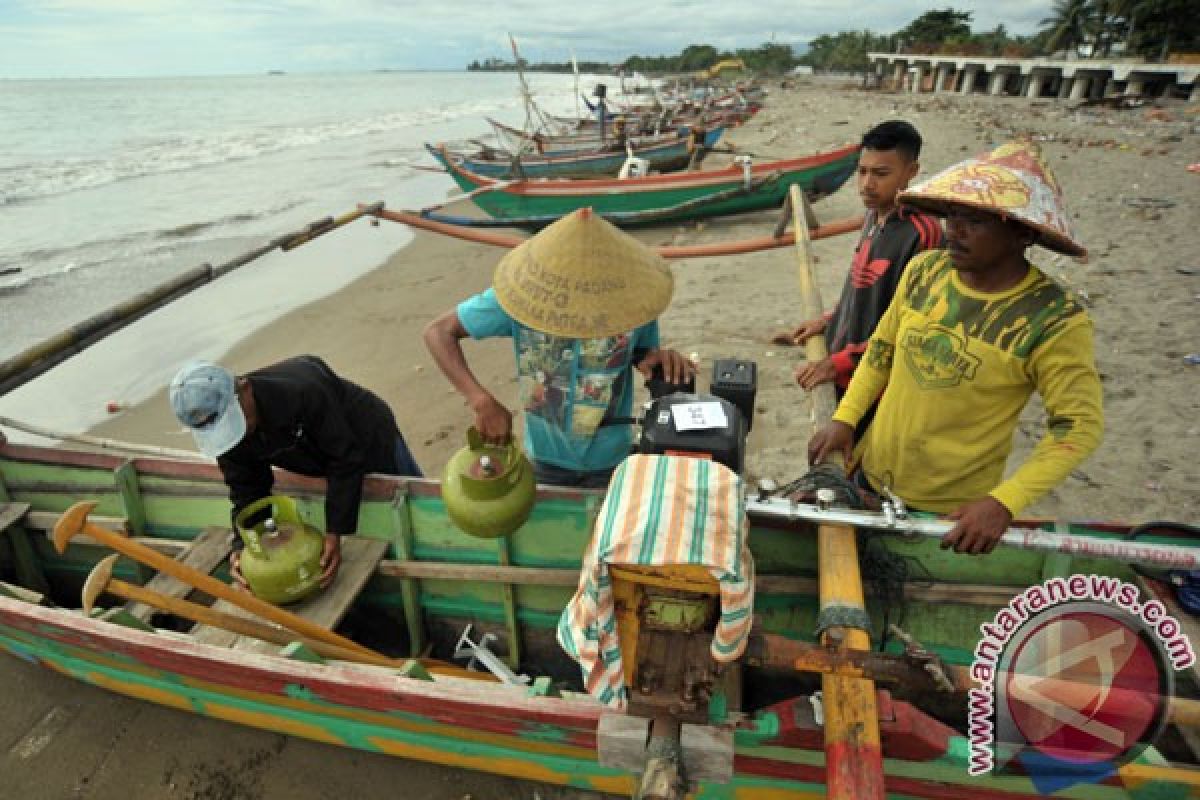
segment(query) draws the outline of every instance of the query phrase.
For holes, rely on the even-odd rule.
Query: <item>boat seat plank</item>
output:
[[[322,592],[298,603],[286,606],[286,610],[332,630],[342,620],[359,593],[376,570],[389,546],[387,541],[347,535],[341,543],[342,562],[333,584]],[[196,641],[245,651],[276,654],[280,648],[276,645],[249,637],[245,637],[211,626],[198,626],[192,631]],[[216,610],[248,617],[255,616],[224,600],[220,600],[212,607]]]
[[[30,503],[10,502],[8,503],[0,503],[0,531],[5,531],[15,523],[23,519],[27,514],[30,507]]]
[[[175,556],[176,560],[205,574],[209,574],[227,558],[232,548],[232,532],[228,527],[215,526],[207,528],[183,550]],[[158,573],[146,584],[145,588],[176,598],[184,598],[193,591],[194,587],[187,583],[169,575]],[[149,622],[151,618],[158,610],[150,606],[134,602],[128,602],[124,609],[135,618],[144,622]]]

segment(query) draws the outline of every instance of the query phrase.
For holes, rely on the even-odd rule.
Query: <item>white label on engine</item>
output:
[[[676,431],[719,429],[728,427],[728,420],[721,403],[709,401],[675,405],[671,407]]]

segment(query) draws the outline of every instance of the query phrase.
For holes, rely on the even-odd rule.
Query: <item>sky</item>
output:
[[[255,74],[271,70],[294,72],[334,72],[379,69],[461,69],[473,60],[511,56],[506,36],[511,31],[529,61],[567,61],[572,49],[580,60],[618,62],[629,56],[675,54],[690,44],[711,44],[721,49],[752,48],[770,40],[798,46],[823,33],[868,29],[882,34],[895,31],[929,9],[950,7],[973,12],[972,30],[990,30],[1003,23],[1012,34],[1030,34],[1050,12],[1051,0],[920,2],[913,0],[679,0],[610,0],[574,3],[569,0],[251,0],[0,0],[0,78]]]

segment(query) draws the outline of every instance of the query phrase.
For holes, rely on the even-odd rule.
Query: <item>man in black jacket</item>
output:
[[[238,377],[218,365],[199,361],[188,364],[177,373],[170,386],[170,400],[177,419],[190,428],[201,452],[216,458],[230,491],[234,515],[252,502],[270,494],[273,484],[272,466],[327,480],[325,549],[322,555],[322,587],[331,582],[340,563],[340,535],[355,534],[364,475],[368,473],[421,476],[388,405],[375,394],[335,374],[320,358],[304,354]],[[240,549],[230,556],[232,576],[244,586],[240,570]]]

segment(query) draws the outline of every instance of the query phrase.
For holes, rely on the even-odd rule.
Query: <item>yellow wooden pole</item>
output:
[[[831,800],[883,800],[885,793],[875,685],[872,680],[833,674],[822,674],[822,689],[824,712],[827,797]],[[854,528],[821,524],[818,529],[818,566],[821,636],[825,646],[870,650],[870,637],[862,622],[866,617]],[[814,276],[814,263],[806,211],[808,203],[800,187],[793,185],[790,189],[803,319],[814,319],[824,312]],[[828,424],[837,405],[833,385],[826,382],[812,391],[814,430]],[[816,335],[806,342],[806,357],[811,363],[829,357],[824,338]],[[827,459],[844,468],[840,453]]]

